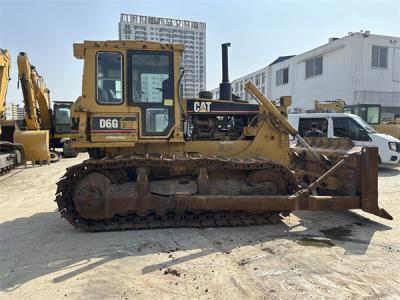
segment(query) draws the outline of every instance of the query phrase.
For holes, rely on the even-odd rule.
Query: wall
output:
[[[268,67],[268,83],[267,94],[269,98],[276,99],[285,95],[291,95],[293,103],[290,109],[294,110],[298,108],[305,110],[312,109],[314,100],[334,100],[339,98],[345,100],[347,104],[362,103],[377,103],[387,107],[400,107],[400,81],[398,80],[400,67],[399,48],[395,49],[392,42],[397,39],[400,43],[400,38],[374,35],[365,36],[360,33],[355,33],[333,41],[287,60]],[[388,47],[388,69],[371,68],[372,45]],[[323,55],[323,71],[321,75],[305,79],[305,61],[318,55]],[[276,86],[276,71],[289,66],[289,83],[282,85]]]
[[[267,95],[271,100],[275,100],[282,96],[292,96],[292,102],[291,111],[302,111],[314,109],[314,100],[328,101],[339,99],[345,100],[347,104],[365,103],[382,105],[382,115],[400,113],[400,37],[396,37],[359,33],[350,34],[342,38],[331,40],[326,44],[306,52],[287,59],[281,62],[270,65],[233,81],[233,92],[245,99],[250,99],[240,87],[246,80],[251,79],[254,83],[256,74],[266,74],[266,83],[264,87]],[[372,45],[388,47],[388,67],[384,69],[372,68]],[[305,79],[306,60],[310,59],[323,54],[323,74]],[[289,67],[289,78],[288,83],[276,86],[276,71]],[[218,89],[214,89],[214,95],[217,95]],[[236,82],[239,86],[239,91],[236,88]]]

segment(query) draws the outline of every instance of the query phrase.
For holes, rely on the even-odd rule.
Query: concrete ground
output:
[[[83,156],[47,166],[16,170],[0,179],[0,297],[6,299],[121,299],[176,298],[180,299],[197,298],[209,299],[256,298],[288,299],[295,298],[379,298],[400,299],[400,169],[380,170],[379,185],[380,205],[395,217],[393,221],[384,220],[359,211],[343,212],[294,212],[281,223],[274,225],[228,228],[190,229],[173,229],[94,233],[77,231],[57,214],[54,195],[58,178],[63,175],[65,168],[82,160]]]

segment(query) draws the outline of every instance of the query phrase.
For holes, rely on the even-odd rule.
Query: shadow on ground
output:
[[[379,167],[378,172],[379,170],[379,176],[381,177],[385,177],[400,176],[400,169],[398,168],[389,168]]]
[[[276,240],[282,240],[295,242],[319,238],[327,239],[333,245],[344,248],[345,254],[358,255],[363,255],[368,247],[375,232],[388,230],[390,227],[372,221],[352,212],[295,212],[296,216],[300,218],[300,224],[296,226],[291,226],[282,221],[277,224],[245,227],[193,229],[184,228],[178,229],[162,229],[116,232],[90,233],[75,230],[64,220],[60,219],[57,212],[47,212],[36,214],[27,218],[20,218],[0,224],[0,233],[1,241],[0,250],[1,260],[0,291],[11,291],[36,278],[59,271],[65,271],[62,275],[54,274],[53,283],[62,282],[112,261],[127,257],[141,257],[151,254],[190,250],[198,251],[173,260],[169,259],[162,263],[145,266],[141,273],[145,274],[176,265],[218,252],[228,253],[236,248],[248,245],[254,245]]]

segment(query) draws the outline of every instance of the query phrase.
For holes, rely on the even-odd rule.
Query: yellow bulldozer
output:
[[[220,100],[205,98],[210,93],[202,93],[203,98],[183,98],[181,82],[185,71],[180,67],[184,45],[142,41],[87,41],[74,45],[74,57],[84,60],[82,94],[71,107],[72,119],[72,148],[89,153],[90,159],[69,168],[58,183],[56,201],[61,215],[75,227],[90,231],[177,227],[229,226],[270,223],[293,210],[338,210],[359,209],[387,219],[393,218],[378,206],[377,177],[377,148],[353,147],[350,141],[338,139],[332,141],[321,138],[303,140],[298,133],[287,121],[287,112],[291,97],[282,97],[276,106],[263,95],[252,82],[248,81],[244,87],[259,103],[254,104],[234,99],[228,76],[228,44],[222,44],[222,82],[220,86]],[[289,147],[289,134],[298,138],[299,146],[293,149]]]

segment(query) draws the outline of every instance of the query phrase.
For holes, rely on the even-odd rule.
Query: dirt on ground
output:
[[[246,227],[194,229],[189,228],[93,233],[89,233],[76,230],[60,216],[56,209],[55,197],[56,183],[67,167],[79,162],[86,157],[81,155],[75,159],[64,159],[57,163],[47,166],[18,169],[0,179],[0,297],[6,299],[166,299],[188,299],[192,298],[215,299],[253,298],[258,299],[325,298],[400,298],[400,169],[382,169],[379,173],[379,190],[380,204],[395,218],[391,222],[359,211],[339,212],[294,212],[278,224]]]

